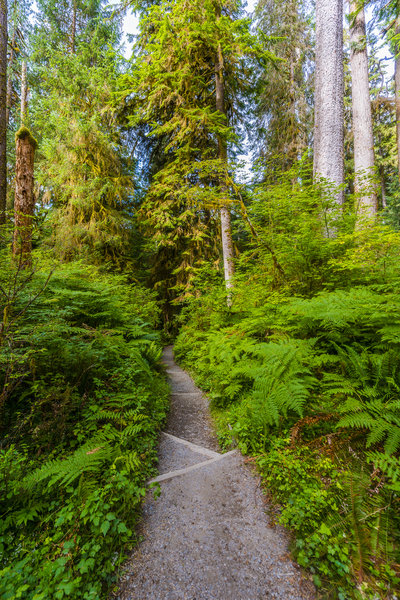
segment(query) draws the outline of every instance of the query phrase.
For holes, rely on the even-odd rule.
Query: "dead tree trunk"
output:
[[[14,234],[13,253],[15,257],[20,259],[21,263],[25,268],[31,266],[32,239],[32,226],[34,211],[34,198],[33,189],[34,179],[33,175],[34,171],[34,155],[37,144],[30,132],[26,127],[21,127],[16,136],[16,151],[15,202],[14,206],[15,216],[15,225]]]
[[[8,40],[7,33],[7,0],[0,0],[0,224],[5,222],[7,187],[7,175],[6,147],[7,124],[6,118],[7,108],[7,44]]]
[[[223,199],[220,208],[221,233],[224,267],[224,275],[226,288],[228,291],[228,305],[230,302],[229,292],[233,287],[234,265],[234,254],[231,227],[231,217],[229,207],[229,203],[227,186],[220,180],[221,191],[226,195],[226,199]],[[217,111],[226,116],[224,92],[224,80],[223,71],[224,65],[221,45],[219,44],[217,52],[215,70],[216,104]],[[221,166],[227,162],[227,143],[223,136],[219,134],[218,139],[218,156],[221,162]]]

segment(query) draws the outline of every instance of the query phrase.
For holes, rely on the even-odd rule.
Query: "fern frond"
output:
[[[368,412],[364,411],[359,411],[359,412],[348,415],[340,419],[337,425],[338,428],[343,428],[348,427],[360,429],[367,429],[372,428],[376,421]]]
[[[38,485],[47,480],[47,487],[50,488],[56,484],[63,485],[69,485],[73,483],[85,473],[95,473],[100,471],[103,463],[110,459],[112,455],[112,449],[106,445],[99,445],[99,440],[93,440],[78,449],[70,456],[64,459],[48,460],[39,468],[24,478],[21,483],[22,489],[30,492]]]

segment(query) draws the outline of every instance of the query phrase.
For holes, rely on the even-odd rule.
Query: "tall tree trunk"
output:
[[[16,136],[16,159],[15,192],[15,202],[14,206],[15,216],[15,222],[13,252],[14,256],[20,258],[22,266],[27,267],[31,266],[32,238],[32,226],[34,211],[34,199],[33,188],[34,180],[33,176],[34,170],[34,156],[37,143],[26,127],[21,127]]]
[[[7,0],[0,0],[0,224],[5,222],[6,201],[7,193],[7,169],[6,152],[7,146],[6,142],[7,130],[6,112],[7,106],[7,43],[8,39],[7,32]]]
[[[396,125],[397,147],[397,155],[398,161],[399,175],[400,177],[400,41],[397,41],[396,45],[395,58],[395,94],[396,116]],[[400,35],[400,17],[397,17],[395,31],[396,35]]]
[[[224,272],[225,284],[228,291],[233,288],[234,264],[234,253],[232,240],[231,223],[231,217],[229,207],[228,191],[226,188],[226,200],[222,202],[220,209],[221,233],[224,267]],[[217,111],[226,116],[224,93],[224,81],[223,70],[224,66],[223,55],[221,45],[219,45],[217,52],[215,70],[216,104]],[[227,162],[227,142],[220,134],[218,137],[218,156],[222,164]],[[230,303],[230,299],[228,295],[228,304]],[[221,185],[222,189],[224,189],[224,185]]]
[[[355,179],[355,191],[359,200],[358,213],[363,216],[374,217],[377,211],[377,198],[375,177],[375,163],[373,133],[372,117],[369,82],[368,57],[367,53],[366,36],[365,11],[356,0],[350,0],[350,61],[352,80],[352,102],[354,149]]]
[[[28,94],[27,79],[27,62],[23,60],[21,68],[21,125],[25,125],[27,110],[27,98]]]
[[[11,43],[10,56],[8,66],[9,64],[9,73],[7,81],[7,88],[6,111],[6,127],[8,128],[10,116],[12,105],[12,79],[11,74],[14,60],[15,48],[15,42],[16,28],[14,24],[13,33]]]
[[[71,36],[71,53],[74,54],[75,52],[76,29],[77,8],[77,0],[73,0],[73,11],[72,15]]]
[[[316,61],[315,84],[315,116],[314,139],[314,176],[316,181],[323,179],[336,188],[343,185],[344,181],[344,79],[343,56],[343,0],[316,0]],[[338,189],[335,193],[336,203],[343,203],[343,191]]]

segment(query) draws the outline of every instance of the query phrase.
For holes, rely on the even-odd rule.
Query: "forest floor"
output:
[[[159,450],[159,476],[153,481],[161,483],[161,494],[156,500],[150,491],[144,505],[142,524],[139,533],[143,539],[126,564],[115,599],[122,600],[262,600],[268,599],[307,600],[315,598],[314,587],[303,576],[300,570],[290,559],[288,551],[289,536],[282,527],[270,525],[267,514],[268,505],[260,487],[258,479],[236,449],[221,455],[211,421],[207,399],[195,385],[187,373],[174,363],[172,348],[167,348],[163,355],[171,386],[171,409],[166,429],[162,435]]]

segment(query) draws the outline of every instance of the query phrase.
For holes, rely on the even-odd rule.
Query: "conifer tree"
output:
[[[222,228],[227,235],[226,280],[231,286],[232,270],[232,249],[230,243],[229,207],[232,203],[230,191],[232,179],[227,150],[234,137],[233,129],[240,111],[238,100],[240,88],[247,84],[243,57],[255,42],[249,34],[247,22],[235,19],[239,6],[237,2],[193,1],[177,0],[173,2],[166,1],[152,7],[143,15],[139,47],[139,63],[130,80],[126,82],[128,98],[135,92],[140,110],[133,122],[144,122],[150,126],[152,136],[163,140],[165,151],[164,163],[153,178],[142,209],[143,221],[154,233],[159,263],[163,252],[162,265],[169,265],[168,274],[164,271],[159,280],[169,281],[164,287],[170,289],[174,279],[182,292],[190,286],[190,280],[196,263],[213,255],[216,219],[222,207]],[[182,251],[178,251],[184,230],[187,236]]]
[[[378,21],[383,27],[383,31],[386,33],[389,44],[393,53],[395,66],[394,89],[395,113],[396,124],[397,154],[397,159],[399,174],[400,178],[400,8],[398,0],[375,0],[372,3],[375,15]]]
[[[12,78],[11,74],[14,64],[14,59],[16,47],[17,28],[16,15],[16,1],[13,2],[12,9],[12,31],[10,43],[10,55],[8,69],[7,85],[6,102],[6,127],[8,127],[11,107],[12,99]]]
[[[255,16],[256,25],[269,42],[276,56],[280,59],[278,63],[267,63],[260,69],[258,85],[258,96],[257,119],[260,132],[260,153],[268,162],[268,171],[264,175],[273,179],[275,170],[288,169],[300,158],[310,144],[312,133],[312,100],[313,96],[312,79],[314,64],[314,43],[311,22],[311,14],[307,0],[259,0],[256,7]]]
[[[234,254],[232,236],[231,217],[229,207],[230,202],[228,192],[228,187],[223,177],[218,183],[226,194],[226,199],[222,198],[220,205],[221,238],[224,267],[224,274],[225,284],[228,291],[233,287],[234,265]],[[216,107],[217,111],[226,119],[225,96],[224,67],[224,59],[221,42],[217,47],[215,62],[215,85]],[[227,164],[228,155],[227,140],[223,134],[218,134],[218,156],[222,166]],[[217,21],[221,19],[219,7],[217,7],[216,14]],[[230,296],[228,296],[228,303],[231,302]]]
[[[101,28],[105,33],[110,26],[106,19],[111,17],[111,11],[105,8],[106,4],[104,0],[92,0],[88,2],[84,0],[38,0],[39,17],[34,38],[34,43],[37,60],[41,57],[44,61],[46,56],[46,48],[67,53],[74,53],[80,44],[87,45],[92,38],[94,31]]]
[[[37,179],[44,203],[53,207],[48,216],[50,241],[60,257],[66,260],[74,258],[78,252],[84,252],[90,261],[101,262],[108,260],[120,265],[129,255],[129,240],[133,230],[132,213],[134,162],[128,158],[130,148],[125,148],[123,134],[113,102],[113,95],[116,89],[118,72],[122,69],[122,61],[111,48],[119,42],[119,23],[101,1],[88,4],[77,2],[74,45],[76,52],[72,52],[70,18],[73,13],[69,10],[67,22],[63,18],[63,6],[55,7],[51,1],[40,0],[43,16],[34,33],[33,44],[36,67],[33,76],[34,110],[32,114],[33,128],[40,134],[40,151],[37,162]]]
[[[13,137],[19,122],[19,116],[13,114],[13,108],[18,105],[19,92],[18,94],[21,78],[21,62],[26,54],[30,35],[32,27],[31,20],[30,3],[26,0],[14,0],[10,4],[8,24],[9,26],[9,39],[8,44],[9,48],[7,82],[7,126],[9,126],[10,120],[15,119],[10,128],[13,132]]]
[[[7,192],[7,160],[6,156],[7,146],[7,120],[6,116],[7,104],[7,42],[8,38],[7,27],[7,17],[8,13],[7,0],[0,0],[0,224],[5,222],[5,216]]]

